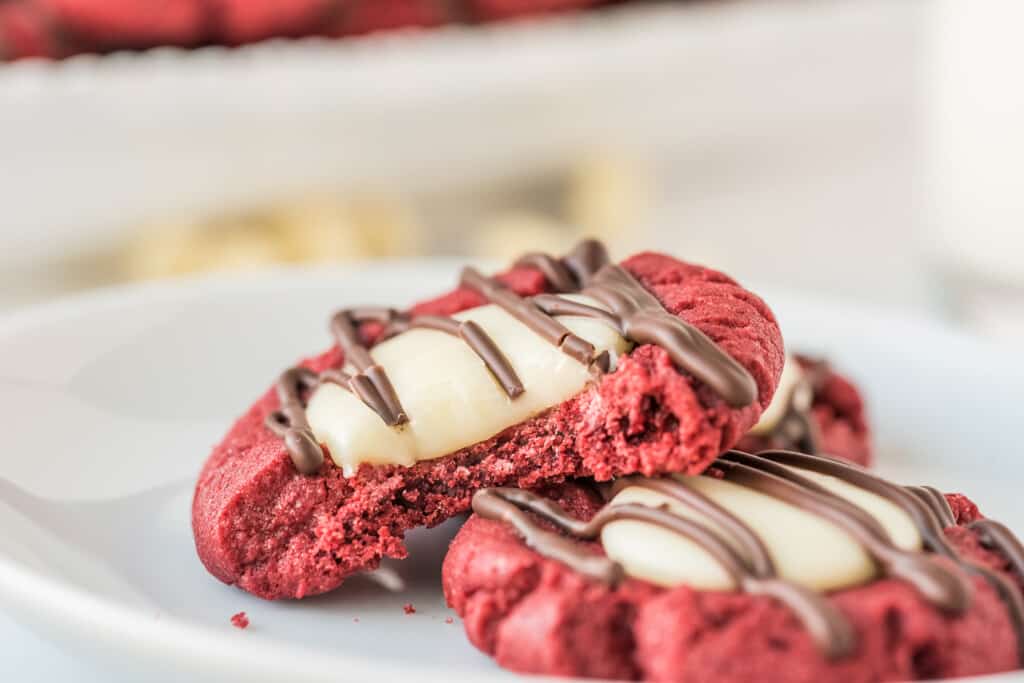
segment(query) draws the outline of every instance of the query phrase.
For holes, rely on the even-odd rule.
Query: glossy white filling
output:
[[[747,524],[763,541],[780,577],[818,591],[834,590],[868,582],[877,575],[877,567],[862,545],[838,526],[815,514],[738,484],[706,476],[677,476],[677,480],[708,497]],[[731,590],[736,588],[731,578],[714,558],[696,543],[652,524],[627,520],[610,523],[602,532],[601,539],[608,556],[622,564],[627,574],[665,587],[683,584],[702,590]],[[880,496],[832,477],[801,469],[791,469],[861,508],[880,523],[897,547],[907,550],[920,550],[922,542],[913,521],[902,509]],[[614,498],[615,503],[633,502],[654,507],[665,504],[676,515],[702,523],[718,533],[742,555],[739,543],[726,529],[681,503],[643,487],[627,487]]]
[[[375,361],[385,369],[410,420],[399,427],[391,427],[352,393],[334,384],[324,384],[313,393],[306,413],[316,439],[326,445],[335,463],[350,477],[362,463],[411,465],[418,461],[440,457],[486,439],[574,396],[584,388],[591,376],[586,366],[570,357],[497,306],[486,305],[451,316],[458,320],[473,320],[484,329],[507,358],[526,390],[514,400],[509,398],[478,356],[461,339],[438,331],[414,329],[379,344],[370,351]],[[570,330],[593,344],[598,351],[608,350],[613,362],[630,348],[628,342],[606,323],[592,319],[565,316],[557,319]],[[577,295],[565,297],[597,307],[597,301]]]
[[[792,357],[787,355],[777,389],[769,405],[762,414],[757,424],[750,430],[750,434],[767,434],[771,432],[785,415],[793,393],[804,376],[804,372],[797,361]]]

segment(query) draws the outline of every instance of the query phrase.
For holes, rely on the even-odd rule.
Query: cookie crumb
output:
[[[445,623],[448,624],[452,624],[454,621],[455,620],[451,617],[447,617],[445,620]]]
[[[404,612],[408,615],[413,614],[417,611],[416,610],[412,603],[406,603],[403,607]]]
[[[249,626],[250,622],[245,612],[243,611],[232,615],[230,619],[233,626],[240,629],[245,629]]]

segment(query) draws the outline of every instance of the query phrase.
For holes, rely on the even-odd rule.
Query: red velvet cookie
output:
[[[468,14],[476,20],[489,21],[498,21],[550,14],[582,10],[610,4],[610,0],[469,0],[466,4]]]
[[[773,545],[767,568],[757,568],[756,553],[732,558],[742,581],[738,590],[699,590],[684,584],[666,585],[636,578],[604,554],[608,540],[596,528],[616,520],[659,517],[652,522],[665,528],[681,519],[669,508],[605,501],[591,486],[573,483],[545,491],[546,497],[508,489],[489,489],[476,494],[473,514],[453,541],[444,565],[443,578],[446,599],[462,618],[470,642],[508,669],[526,673],[638,680],[711,683],[887,681],[976,675],[1020,668],[1021,620],[1021,576],[1024,548],[1002,525],[982,518],[975,505],[961,495],[943,496],[931,488],[897,486],[834,460],[777,452],[755,456],[734,452],[723,456],[723,471],[710,470],[724,480],[813,507],[815,497],[824,496],[822,510],[838,511],[848,529],[869,528],[871,519],[856,521],[867,507],[848,512],[843,497],[822,492],[796,472],[827,473],[887,498],[909,515],[924,540],[924,550],[902,551],[893,542],[872,540],[881,572],[872,580],[825,592],[799,587],[772,571]],[[790,478],[779,488],[778,463],[812,469],[782,470]],[[817,549],[807,548],[802,559],[814,563]],[[663,545],[648,549],[653,556],[671,552]],[[693,524],[674,533],[693,533]],[[701,545],[714,548],[715,537]],[[549,498],[562,508],[551,509]]]
[[[433,0],[0,0],[0,61],[32,57],[62,58],[81,53],[96,53],[167,46],[192,47],[207,44],[239,45],[268,39],[313,36],[343,36],[389,30],[432,27],[461,22],[485,22],[588,9],[606,4],[608,0],[473,0],[463,3],[449,3]]]
[[[66,42],[69,53],[90,52],[104,52],[122,49],[141,49],[159,45],[192,46],[203,41],[208,9],[198,0],[163,0],[159,2],[146,2],[138,0],[35,0],[30,3],[44,8],[51,19],[52,30]]]
[[[864,403],[860,392],[853,382],[833,369],[826,361],[796,354],[789,362],[796,363],[800,370],[799,385],[785,392],[781,386],[772,402],[783,402],[782,418],[767,429],[749,432],[738,444],[737,449],[753,452],[769,449],[783,449],[837,457],[868,467],[872,461],[872,442]],[[806,391],[806,403],[801,403],[800,390]]]
[[[340,10],[326,29],[326,35],[338,37],[366,34],[401,29],[428,28],[440,26],[459,19],[451,14],[453,6],[449,3],[441,3],[431,0],[357,0],[343,3]]]
[[[199,557],[214,576],[264,598],[302,597],[331,590],[352,573],[376,568],[382,556],[404,558],[403,533],[412,527],[437,524],[468,509],[475,491],[487,486],[535,487],[580,476],[605,480],[629,473],[700,472],[751,427],[774,392],[783,362],[780,334],[771,312],[760,299],[723,274],[654,253],[636,255],[619,266],[603,265],[600,245],[586,243],[562,261],[532,254],[494,281],[470,272],[456,291],[413,307],[409,314],[351,309],[335,317],[335,333],[349,351],[349,366],[342,372],[344,352],[337,346],[288,373],[241,417],[213,452],[200,474],[193,501],[193,528]],[[335,464],[338,454],[315,445],[301,405],[311,388],[324,393],[328,383],[342,383],[362,400],[361,410],[373,409],[401,438],[403,429],[417,430],[416,415],[404,416],[400,393],[393,397],[361,344],[416,326],[451,330],[447,316],[483,305],[487,299],[542,328],[545,339],[555,324],[553,343],[575,362],[587,363],[593,378],[577,394],[497,433],[444,455],[406,465],[361,463],[347,474]],[[593,309],[586,312],[628,328],[626,338],[641,340],[610,369],[608,356],[556,324],[564,313],[543,313],[569,303],[550,296],[531,298],[545,292],[579,289],[620,313],[633,305],[632,313],[614,315]],[[505,390],[510,406],[516,402],[515,371],[508,377],[479,341],[474,349],[495,375],[490,391]],[[615,282],[601,290],[606,279],[631,281],[628,299],[615,303]]]
[[[60,57],[64,51],[51,26],[51,18],[45,8],[25,2],[0,2],[0,61],[34,57]]]

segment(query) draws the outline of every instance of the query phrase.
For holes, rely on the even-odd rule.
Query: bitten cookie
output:
[[[872,442],[864,404],[859,390],[849,379],[834,371],[827,361],[801,355],[788,356],[778,390],[757,424],[737,445],[738,449],[753,452],[769,449],[781,449],[833,456],[868,467],[872,461]]]
[[[653,253],[639,254],[618,265],[610,264],[600,243],[584,242],[562,260],[531,253],[497,279],[466,268],[459,289],[403,312],[377,308],[345,309],[332,318],[336,347],[292,369],[235,424],[204,465],[194,492],[192,521],[198,555],[214,577],[265,598],[303,597],[333,589],[352,573],[376,568],[382,556],[405,557],[402,534],[412,527],[437,524],[468,509],[473,493],[487,486],[535,487],[580,476],[604,480],[631,473],[700,472],[754,424],[775,390],[783,364],[782,341],[773,315],[760,299],[721,273]]]
[[[1019,668],[1022,638],[1024,547],[1004,526],[981,517],[973,503],[958,495],[944,496],[931,487],[901,487],[839,460],[784,451],[768,451],[755,455],[731,450],[702,476],[626,477],[611,488],[572,483],[539,494],[513,489],[485,489],[474,496],[474,513],[453,541],[442,571],[446,598],[461,617],[471,642],[506,668],[536,674],[701,683],[889,681],[973,675]]]

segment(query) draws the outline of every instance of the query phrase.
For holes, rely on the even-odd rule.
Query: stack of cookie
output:
[[[1013,535],[961,496],[893,484],[863,469],[871,454],[862,403],[854,387],[822,362],[796,356],[786,362],[779,326],[766,303],[726,275],[661,254],[643,253],[614,265],[599,242],[585,241],[561,259],[533,252],[496,277],[465,269],[456,290],[403,311],[377,307],[341,309],[331,319],[334,347],[283,372],[278,382],[236,423],[202,468],[193,503],[193,529],[200,558],[215,577],[266,599],[297,598],[332,590],[354,573],[375,569],[383,557],[405,558],[404,532],[474,511],[450,547],[443,573],[445,596],[464,621],[468,639],[506,668],[529,673],[665,681],[876,681],[965,675],[1018,668],[1024,620],[1021,590],[1024,550]]]

